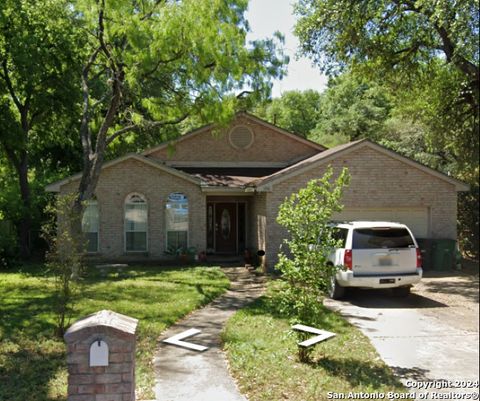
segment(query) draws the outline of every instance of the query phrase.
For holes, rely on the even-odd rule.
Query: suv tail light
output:
[[[352,270],[352,250],[350,249],[345,249],[344,258],[344,265],[348,270]]]
[[[416,266],[417,268],[421,268],[422,266],[422,259],[420,247],[419,249],[417,246],[416,251]]]

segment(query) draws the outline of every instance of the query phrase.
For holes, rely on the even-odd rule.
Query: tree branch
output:
[[[145,78],[150,76],[156,72],[160,65],[165,65],[172,62],[179,60],[182,56],[184,52],[177,52],[174,56],[169,59],[165,60],[160,59],[152,69],[143,74],[144,79]]]
[[[104,40],[104,15],[105,1],[103,0],[101,2],[101,6],[99,10],[98,25],[99,29],[98,34],[98,38],[100,45],[101,51],[102,49],[105,55],[106,55],[108,60],[111,60],[111,56],[110,52],[107,47]]]
[[[456,54],[455,53],[455,45],[450,38],[448,33],[445,27],[435,24],[435,28],[441,39],[443,44],[442,50],[443,50],[446,56],[447,62],[452,63],[461,71],[466,75],[477,82],[479,81],[480,77],[479,67],[474,64],[465,58]]]
[[[141,21],[143,21],[151,17],[154,13],[156,8],[160,3],[165,2],[165,0],[157,0],[152,7],[151,11],[150,11],[144,15],[141,19]]]
[[[16,154],[14,150],[8,146],[3,142],[2,143],[3,147],[8,158],[14,166],[18,172],[19,168],[20,170],[20,161]]]
[[[16,95],[13,85],[9,76],[6,58],[2,60],[2,66],[3,72],[2,76],[6,84],[8,90],[19,112],[21,113],[24,107]]]
[[[82,87],[83,107],[81,124],[80,129],[80,133],[83,151],[84,159],[84,163],[88,164],[90,161],[90,157],[92,153],[91,136],[89,126],[90,119],[89,112],[89,88],[88,84],[89,78],[88,78],[90,70],[98,55],[101,50],[99,46],[91,55],[87,63],[82,70]]]
[[[106,143],[109,144],[119,137],[129,132],[134,132],[146,127],[150,129],[157,128],[163,126],[170,125],[174,125],[179,123],[185,120],[190,114],[186,113],[176,119],[167,121],[157,122],[149,122],[143,126],[133,124],[118,130],[108,137]]]

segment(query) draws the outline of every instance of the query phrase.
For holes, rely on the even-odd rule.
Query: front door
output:
[[[237,253],[237,203],[216,203],[215,208],[215,244],[216,252],[221,253]]]

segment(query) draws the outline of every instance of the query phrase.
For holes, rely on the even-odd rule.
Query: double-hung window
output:
[[[188,246],[188,229],[189,221],[188,198],[182,193],[171,193],[168,198],[166,205],[166,236],[167,240],[166,247],[168,249],[173,249],[177,250],[181,248],[186,249]]]
[[[99,221],[98,202],[95,200],[91,200],[87,202],[87,203],[83,213],[82,220],[82,230],[85,236],[86,242],[86,249],[87,253],[94,253],[98,252],[99,244]]]
[[[147,239],[148,215],[147,201],[146,201],[145,197],[139,194],[130,194],[125,201],[125,248],[126,252],[146,252],[148,248]]]

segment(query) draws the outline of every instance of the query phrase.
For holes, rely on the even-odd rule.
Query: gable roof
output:
[[[195,184],[199,185],[201,184],[201,180],[191,175],[170,167],[168,167],[161,163],[157,162],[153,159],[145,157],[141,155],[133,153],[130,153],[126,155],[107,162],[102,165],[101,170],[108,168],[129,160],[135,160],[141,162],[165,172],[183,179]],[[59,181],[53,183],[46,186],[45,189],[48,192],[60,192],[61,186],[77,180],[81,178],[82,173],[78,173]]]
[[[236,118],[243,117],[253,122],[276,131],[277,132],[295,140],[321,152],[327,149],[327,148],[317,143],[304,138],[294,133],[288,131],[250,114],[244,111],[235,113],[235,119],[231,120],[234,122]],[[147,156],[158,151],[166,148],[173,143],[177,144],[209,130],[216,126],[213,124],[209,124],[202,127],[198,128],[183,135],[176,139],[171,140],[144,151],[140,154]]]
[[[257,190],[265,190],[271,185],[277,184],[296,175],[341,156],[364,147],[369,147],[377,151],[402,162],[449,183],[455,186],[457,191],[469,191],[469,186],[461,181],[422,164],[410,158],[403,156],[398,153],[367,139],[362,139],[337,146],[324,151],[301,161],[266,177],[261,178],[252,183],[257,187]]]

